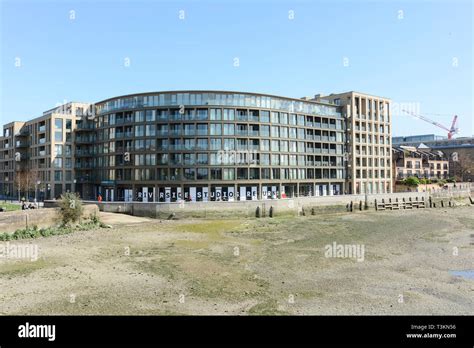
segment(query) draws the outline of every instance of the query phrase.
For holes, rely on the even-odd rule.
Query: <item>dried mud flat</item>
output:
[[[379,212],[293,217],[288,216],[262,219],[191,220],[163,221],[110,214],[102,215],[105,222],[113,225],[113,229],[100,229],[61,236],[9,243],[36,243],[39,248],[39,259],[35,261],[0,260],[0,314],[61,314],[162,315],[255,314],[272,315],[367,314],[371,315],[426,314],[474,314],[474,280],[450,275],[449,270],[474,270],[474,207],[459,207],[446,209],[424,209],[409,211]],[[325,258],[325,245],[334,244],[359,244],[365,247],[364,261],[360,262],[352,258]]]

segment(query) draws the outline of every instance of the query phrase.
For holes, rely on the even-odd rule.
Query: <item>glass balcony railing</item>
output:
[[[173,144],[169,145],[169,150],[174,151],[179,151],[184,149],[184,146],[180,144]],[[192,148],[192,146],[188,147],[191,148]]]
[[[248,131],[246,130],[242,130],[238,129],[235,131],[235,135],[246,136],[248,135]]]

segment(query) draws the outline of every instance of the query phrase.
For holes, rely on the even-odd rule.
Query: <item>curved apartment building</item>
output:
[[[51,175],[43,179],[52,181],[45,198],[54,197],[69,189],[78,192],[85,198],[96,198],[99,194],[107,201],[120,201],[171,202],[183,199],[191,201],[273,199],[297,196],[320,196],[350,193],[383,193],[391,191],[389,100],[351,92],[344,94],[321,97],[297,99],[261,94],[223,91],[169,91],[121,96],[95,103],[92,115],[85,116],[81,106],[81,112],[61,112],[53,111],[39,119],[44,128],[51,127],[51,137],[58,118],[70,119],[70,137],[59,138],[43,140],[43,144],[51,145],[51,163],[70,163],[67,157],[58,162],[55,158],[65,156],[62,151],[58,154],[59,146],[72,144],[71,159],[73,163],[70,173],[59,174],[61,167],[50,168]],[[37,130],[33,119],[20,128],[28,127],[34,143]],[[59,177],[63,186],[53,181]],[[27,163],[26,167],[31,168],[35,163]],[[63,180],[67,176],[71,182]]]

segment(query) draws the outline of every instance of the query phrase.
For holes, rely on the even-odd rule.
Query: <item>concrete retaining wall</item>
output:
[[[27,225],[32,226],[36,225],[41,228],[49,227],[60,223],[59,216],[59,208],[43,208],[45,209],[31,210],[25,210],[6,212],[0,213],[0,233],[5,232],[13,232],[18,229],[25,228]],[[90,217],[91,215],[98,214],[99,210],[98,206],[93,204],[85,205],[82,217],[85,219]]]
[[[168,203],[118,202],[103,202],[98,204],[101,211],[108,212],[131,214],[131,215],[158,218],[170,218],[173,214],[175,218],[187,217],[244,217],[255,216],[257,207],[268,215],[271,206],[276,214],[298,214],[302,208],[309,211],[313,208],[317,211],[335,212],[340,211],[346,211],[346,205],[352,201],[355,204],[361,201],[365,203],[366,195],[342,195],[340,196],[308,197],[301,197],[290,199],[283,199],[252,201],[214,202],[216,201],[204,202],[176,202]],[[395,201],[396,199],[403,200],[416,199],[421,200],[423,197],[427,202],[429,198],[429,193],[425,192],[404,192],[400,193],[368,195],[367,197],[369,208],[374,209],[374,204],[375,200],[381,201],[382,199]],[[430,195],[434,198],[442,198],[467,197],[469,194],[469,190],[459,191],[440,192]]]

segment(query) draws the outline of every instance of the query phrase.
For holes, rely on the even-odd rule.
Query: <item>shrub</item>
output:
[[[99,225],[101,222],[98,216],[96,215],[98,214],[91,214],[90,217],[91,224],[92,223],[96,225]]]
[[[67,225],[73,222],[77,222],[81,217],[83,210],[82,202],[79,196],[75,193],[66,193],[61,195],[61,199],[59,204],[62,223],[63,225]]]
[[[448,182],[446,180],[442,179],[440,180],[438,180],[438,184],[439,186],[443,186]]]
[[[420,184],[420,180],[416,177],[412,176],[413,177],[409,177],[404,180],[404,184],[408,186],[415,186],[415,187],[419,185]]]

